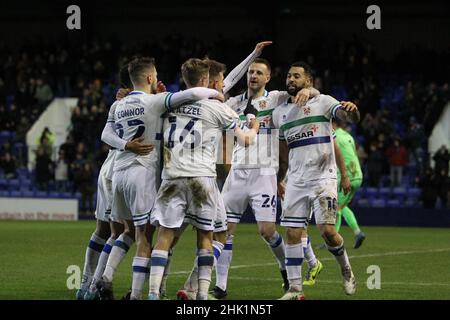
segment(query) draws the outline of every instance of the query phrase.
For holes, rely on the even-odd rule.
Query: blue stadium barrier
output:
[[[36,197],[39,198],[46,198],[48,197],[48,193],[45,191],[36,191],[35,194]]]

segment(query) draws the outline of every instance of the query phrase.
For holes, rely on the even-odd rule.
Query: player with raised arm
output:
[[[151,255],[151,266],[149,296],[150,301],[160,299],[160,287],[169,252],[174,240],[176,232],[186,220],[196,227],[197,233],[197,244],[198,286],[197,299],[202,300],[207,299],[214,259],[212,247],[212,234],[216,218],[217,207],[221,198],[216,181],[216,151],[223,128],[234,129],[239,143],[247,144],[255,137],[259,126],[257,122],[253,121],[252,129],[246,133],[242,132],[238,126],[239,116],[225,104],[214,101],[203,100],[193,104],[187,104],[176,109],[168,115],[164,122],[164,158],[163,181],[156,200],[155,207],[151,215],[151,221],[160,226],[157,242]],[[182,75],[187,87],[206,87],[209,83],[209,64],[199,59],[189,59],[182,65]]]
[[[342,238],[336,231],[334,226],[336,217],[337,179],[335,153],[332,143],[332,118],[344,119],[353,122],[359,122],[359,112],[353,103],[340,103],[335,99],[326,95],[319,95],[309,100],[303,108],[299,108],[292,102],[292,98],[302,89],[309,86],[312,82],[312,70],[306,63],[298,62],[291,65],[286,80],[287,89],[291,97],[273,111],[273,120],[275,127],[280,129],[280,140],[286,140],[286,143],[280,143],[280,168],[278,174],[279,192],[284,198],[281,226],[286,227],[286,266],[289,283],[289,289],[281,299],[286,300],[304,300],[301,277],[301,266],[304,255],[301,239],[305,237],[306,229],[310,213],[314,213],[317,226],[330,251],[335,257],[340,266],[343,277],[344,290],[346,294],[354,294],[356,290],[356,283]],[[285,193],[282,183],[287,171],[287,163],[289,167],[289,173]]]
[[[116,132],[108,132],[102,135],[105,142],[118,148],[114,166],[112,216],[124,220],[128,228],[117,240],[110,255],[101,280],[96,283],[101,299],[113,299],[112,288],[113,275],[134,240],[136,233],[137,251],[133,263],[133,281],[131,299],[139,299],[145,278],[149,271],[148,265],[149,261],[151,237],[154,229],[148,224],[149,214],[153,206],[159,180],[160,172],[159,164],[160,160],[159,143],[161,139],[162,120],[161,115],[172,107],[179,105],[188,101],[199,100],[206,98],[224,98],[216,91],[204,88],[200,90],[188,90],[174,94],[170,93],[155,94],[157,87],[157,74],[153,58],[138,58],[129,63],[129,71],[134,90],[118,102],[114,114],[113,122]],[[154,150],[148,155],[137,155],[122,149],[124,141],[140,137],[144,138],[144,142],[155,146]]]
[[[248,147],[237,144],[233,148],[231,169],[224,185],[222,192],[227,213],[228,227],[228,234],[224,249],[218,260],[216,271],[216,285],[211,293],[218,299],[224,299],[227,295],[227,288],[228,272],[231,262],[234,235],[237,225],[249,204],[255,215],[259,232],[277,260],[286,290],[288,286],[285,264],[284,242],[282,237],[276,230],[277,185],[276,176],[278,165],[278,139],[272,133],[272,113],[275,107],[279,105],[281,101],[289,96],[285,91],[266,91],[265,86],[270,80],[271,67],[267,60],[259,58],[254,60],[247,70],[247,92],[229,99],[225,102],[240,115],[241,120],[247,119],[245,114],[251,107],[261,126],[257,137],[252,145]],[[305,88],[295,97],[295,101],[302,105],[310,96],[310,89]],[[248,130],[246,123],[242,122],[242,130]],[[316,90],[312,88],[313,94],[319,94]]]

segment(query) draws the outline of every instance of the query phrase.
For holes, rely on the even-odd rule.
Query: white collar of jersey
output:
[[[248,99],[248,91],[246,91],[241,97],[241,101],[243,101],[247,99]],[[267,90],[264,90],[263,96],[266,97],[268,97],[269,93]]]
[[[145,92],[137,90],[134,90],[132,91],[127,95],[145,94]]]

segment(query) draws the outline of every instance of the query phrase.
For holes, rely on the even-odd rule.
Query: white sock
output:
[[[317,262],[317,260],[314,252],[311,245],[310,237],[309,236],[306,238],[302,238],[302,243],[304,254],[304,256],[308,263],[309,268],[312,268],[316,266]]]
[[[193,269],[192,269],[190,274],[183,287],[184,289],[188,291],[197,292],[198,290],[198,255],[195,259]],[[218,260],[224,247],[225,246],[221,243],[217,241],[213,240],[214,263],[217,267]]]
[[[144,284],[150,272],[150,258],[134,256],[132,266],[133,273],[132,288],[130,300],[142,300],[142,292]]]
[[[280,270],[284,270],[286,269],[285,262],[285,245],[282,237],[276,230],[274,234],[272,237],[269,241],[266,241],[263,237],[263,239],[269,246],[279,265]]]
[[[83,271],[83,275],[81,285],[81,290],[87,290],[89,287],[92,281],[100,255],[103,249],[105,243],[105,239],[99,238],[94,232],[91,236],[90,240],[86,249],[84,266]]]
[[[167,265],[168,255],[168,251],[158,250],[153,250],[151,256],[151,264],[149,284],[149,293],[157,295],[159,297],[162,278],[164,273],[165,266]]]
[[[170,266],[172,258],[173,252],[173,251],[174,250],[170,249],[168,254],[168,258],[167,263],[165,267],[164,271],[160,288],[160,294],[162,295],[166,293],[167,289],[167,279],[170,273]]]
[[[207,300],[209,287],[210,286],[212,270],[214,263],[214,256],[212,252],[208,250],[204,249],[199,249],[197,254],[198,258],[197,260],[198,270],[198,285],[197,300]]]
[[[214,260],[214,266],[217,266],[218,260],[224,248],[224,244],[221,243],[221,242],[214,240],[213,240],[212,244],[213,248]]]
[[[104,281],[112,282],[114,274],[117,268],[124,258],[130,247],[135,241],[126,234],[121,234],[115,242],[110,254],[103,274]]]
[[[228,274],[232,259],[232,247],[234,235],[228,235],[225,245],[219,258],[217,262],[216,271],[216,286],[220,288],[225,291],[227,287]]]
[[[292,245],[286,244],[286,269],[289,282],[290,288],[296,291],[302,291],[301,268],[303,260],[303,248],[301,243]]]
[[[344,247],[344,241],[342,241],[342,244],[336,247],[331,247],[327,245],[328,250],[334,255],[337,261],[341,268],[341,270],[351,269],[348,256],[346,251]]]
[[[198,257],[197,255],[194,261],[194,265],[188,278],[185,283],[183,287],[184,290],[188,291],[197,292],[198,290]]]
[[[97,281],[100,280],[104,272],[108,259],[109,256],[115,241],[115,239],[110,237],[106,242],[98,260],[97,266],[90,286],[90,291],[94,291],[96,290],[96,286],[95,286]]]

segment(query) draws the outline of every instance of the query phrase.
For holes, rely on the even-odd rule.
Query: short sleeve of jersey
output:
[[[231,97],[226,101],[225,100],[225,104],[231,108],[232,110],[236,111],[236,110],[238,107],[242,95],[237,95],[239,96]]]
[[[167,111],[170,107],[170,99],[173,94],[172,93],[164,92],[165,93],[160,93],[146,96],[143,101],[149,106],[152,113],[162,114]]]
[[[283,140],[284,141],[285,139],[283,131],[280,128],[280,124],[279,120],[280,112],[277,110],[275,110],[272,115],[272,120],[274,127],[275,128],[279,130],[279,140]]]
[[[240,125],[240,122],[238,114],[227,105],[225,104],[221,104],[221,107],[218,108],[218,112],[216,113],[216,117],[217,115],[219,121],[219,125],[224,129],[233,129]]]
[[[115,120],[115,112],[118,101],[115,101],[111,106],[109,110],[108,115],[107,122],[113,122],[114,124]]]
[[[334,98],[328,95],[323,95],[321,101],[321,106],[323,109],[324,116],[328,119],[334,118],[336,114],[336,112],[341,106],[340,102],[338,101]]]

